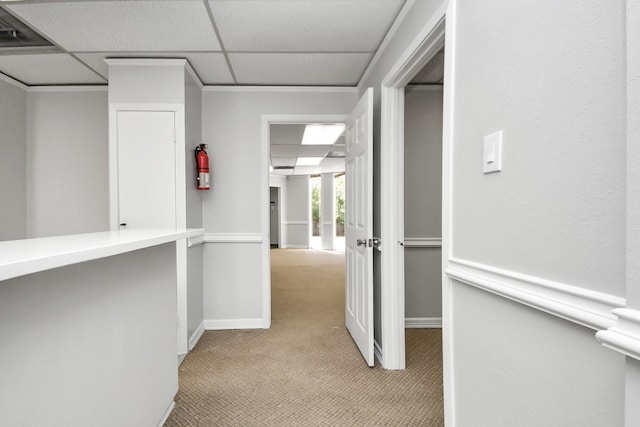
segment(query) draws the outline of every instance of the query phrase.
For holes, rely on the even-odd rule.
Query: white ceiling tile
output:
[[[111,57],[128,57],[143,58],[147,57],[160,58],[183,58],[187,59],[198,75],[204,84],[233,84],[233,78],[230,72],[223,54],[218,52],[121,52],[116,53],[110,52],[104,52],[102,53],[77,53],[76,55],[88,65],[106,77],[108,76],[108,67],[104,59]]]
[[[373,55],[364,53],[310,54],[255,53],[230,53],[229,58],[239,84],[288,85],[356,85]]]
[[[12,55],[0,55],[0,72],[15,78],[20,81],[28,85],[65,84],[104,84],[107,82],[70,55],[62,53],[57,54],[34,54]]]
[[[270,140],[271,144],[281,145],[290,144],[294,144],[298,145],[301,143],[306,124],[272,124],[270,127]]]
[[[278,166],[295,166],[296,162],[296,158],[295,157],[285,158],[273,157],[271,160],[272,165],[277,167]]]
[[[345,159],[343,158],[324,158],[320,165],[324,167],[326,166],[329,167],[342,167],[342,169],[344,169],[345,163]]]
[[[299,156],[314,157],[322,157],[326,156],[328,152],[332,149],[333,146],[320,145],[316,146],[300,145]]]
[[[19,17],[69,51],[174,51],[221,50],[203,1],[193,0],[172,0],[168,1],[101,1],[26,3],[6,6]]]
[[[273,158],[277,157],[294,158],[298,156],[299,146],[295,145],[271,145],[271,157]]]
[[[404,0],[280,0],[264,1],[260,0],[230,1],[215,0],[210,2],[211,9],[226,49],[230,51],[259,51],[348,52],[361,51],[372,52],[376,50],[402,7]]]

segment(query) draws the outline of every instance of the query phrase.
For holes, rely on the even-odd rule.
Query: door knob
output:
[[[357,239],[356,244],[357,242],[357,246],[362,246],[367,247],[367,240],[365,239]]]

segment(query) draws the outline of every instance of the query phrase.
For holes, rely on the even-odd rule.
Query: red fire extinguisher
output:
[[[195,151],[195,155],[197,167],[197,190],[210,190],[210,184],[209,161],[206,149],[208,144],[201,144],[196,147]]]

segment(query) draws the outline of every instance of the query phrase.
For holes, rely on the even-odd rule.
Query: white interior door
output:
[[[346,207],[345,230],[346,254],[346,326],[369,366],[374,366],[373,296],[373,172],[372,168],[373,140],[373,89],[369,88],[360,100],[347,121],[345,134],[346,144]]]
[[[118,189],[118,200],[119,224],[126,224],[126,228],[176,228],[176,176],[175,113],[159,111],[118,111],[117,116]]]

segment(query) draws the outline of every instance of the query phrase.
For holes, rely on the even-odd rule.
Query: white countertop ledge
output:
[[[78,263],[107,257],[197,236],[204,232],[200,229],[139,229],[135,230],[125,230],[18,240],[0,242],[0,281]]]

